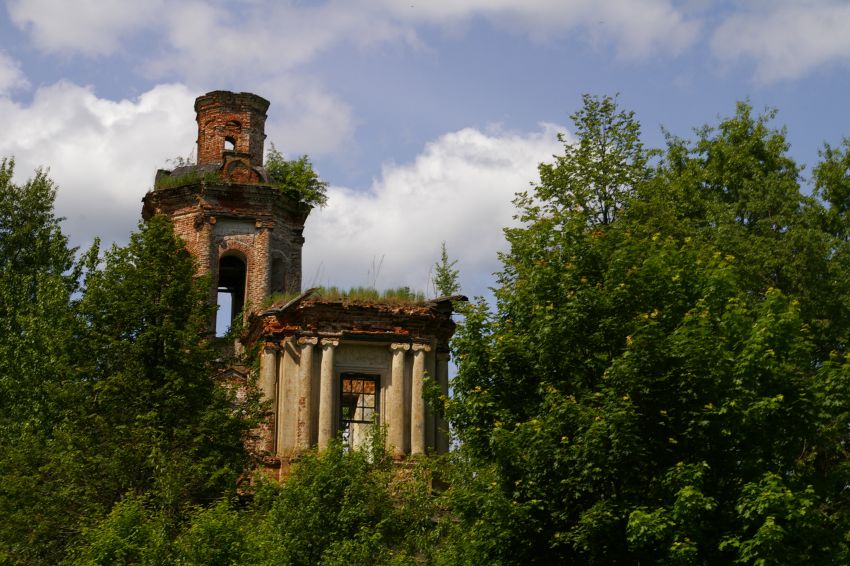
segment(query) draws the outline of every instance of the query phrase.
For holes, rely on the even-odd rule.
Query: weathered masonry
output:
[[[195,259],[199,275],[210,275],[215,284],[210,291],[210,301],[217,302],[218,293],[230,294],[231,321],[247,304],[256,309],[274,292],[298,292],[301,285],[301,253],[304,240],[302,234],[309,207],[283,195],[280,189],[270,184],[263,164],[264,127],[269,101],[253,94],[215,91],[198,98],[195,103],[198,127],[198,164],[157,172],[154,189],[144,197],[142,215],[145,220],[158,213],[170,216],[178,233]]]
[[[215,91],[197,98],[195,105],[198,127],[197,164],[157,172],[155,187],[143,199],[143,219],[160,213],[172,217],[176,230],[196,260],[198,274],[211,276],[210,300],[215,303],[223,293],[230,297],[230,320],[246,312],[246,330],[241,340],[243,346],[259,345],[259,388],[273,409],[260,433],[259,448],[268,467],[285,471],[290,460],[309,447],[325,448],[333,437],[339,437],[350,447],[360,446],[373,422],[385,427],[387,447],[398,458],[448,449],[447,425],[428,411],[423,393],[426,376],[433,378],[444,395],[448,392],[448,342],[454,330],[451,302],[465,297],[448,297],[420,303],[333,300],[309,291],[286,303],[262,309],[274,292],[297,294],[301,286],[302,230],[311,208],[272,183],[263,167],[264,127],[269,101],[253,94]],[[228,373],[245,379],[246,368],[232,368]]]
[[[252,340],[263,340],[259,383],[265,397],[274,401],[276,418],[270,421],[264,435],[264,450],[286,459],[311,446],[326,447],[333,436],[340,435],[347,445],[357,447],[363,442],[374,419],[386,428],[386,444],[396,457],[449,450],[446,425],[427,410],[423,392],[426,375],[431,376],[445,393],[448,387],[448,341],[455,327],[451,319],[451,301],[457,297],[410,305],[333,301],[312,297],[310,290],[287,304],[264,311],[251,319]]]

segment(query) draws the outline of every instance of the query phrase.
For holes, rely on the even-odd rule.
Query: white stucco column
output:
[[[425,435],[426,451],[430,453],[434,452],[435,448],[435,441],[436,425],[434,412],[426,406]],[[436,366],[435,345],[432,341],[431,347],[431,351],[426,354],[426,372],[431,380],[436,380]]]
[[[426,353],[431,349],[430,345],[415,343],[412,347],[413,356],[411,402],[411,455],[421,455],[425,453],[426,441],[425,429],[426,423],[426,407],[423,393]]]
[[[313,354],[314,346],[319,342],[317,337],[302,337],[297,341],[301,347],[300,352],[298,393],[297,398],[298,405],[297,412],[298,416],[297,423],[297,446],[299,450],[305,450],[310,448],[312,435],[312,380]]]
[[[321,346],[322,350],[320,384],[319,414],[318,446],[320,451],[324,451],[334,435],[334,352],[339,343],[338,339],[326,339],[321,339]]]
[[[260,360],[260,373],[259,386],[262,397],[262,402],[269,402],[269,413],[265,421],[263,434],[264,436],[262,444],[264,450],[270,453],[274,453],[275,449],[277,413],[276,400],[276,388],[278,364],[277,359],[277,350],[272,344],[266,344],[263,350]]]
[[[291,388],[293,377],[287,374],[287,341],[280,344],[278,359],[277,388],[276,386],[277,406],[275,415],[276,429],[275,454],[280,455],[291,452],[294,447],[292,440],[286,437],[287,431],[291,433],[292,425],[295,421],[292,414],[292,393]],[[286,392],[289,386],[290,391]]]
[[[449,354],[446,352],[437,352],[436,357],[436,380],[443,395],[448,395],[448,370]],[[440,454],[448,452],[449,448],[449,444],[448,425],[444,418],[441,417],[436,419],[436,451]]]
[[[404,387],[405,353],[410,348],[410,344],[404,343],[392,343],[390,347],[392,354],[392,365],[390,381],[387,387],[387,409],[384,421],[387,429],[387,447],[392,450],[393,457],[400,457],[404,455],[405,437]]]

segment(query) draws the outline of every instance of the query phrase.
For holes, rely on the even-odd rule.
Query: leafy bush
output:
[[[270,181],[288,195],[311,206],[325,206],[327,199],[326,191],[328,183],[319,179],[308,156],[304,155],[294,160],[286,160],[272,143],[270,148],[267,152],[265,160],[265,168],[269,176]]]

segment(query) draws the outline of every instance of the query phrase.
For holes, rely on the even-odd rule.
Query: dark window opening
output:
[[[362,446],[368,438],[371,426],[378,414],[379,390],[379,376],[349,372],[341,374],[340,385],[340,429],[343,443],[348,449]]]
[[[235,318],[241,314],[244,306],[246,282],[246,263],[236,256],[224,256],[219,263],[219,271],[217,303],[219,308],[216,324],[216,336],[223,336],[227,331]]]
[[[234,151],[235,149],[236,141],[235,143],[235,138],[229,136],[225,138],[224,145],[224,150],[227,151]]]

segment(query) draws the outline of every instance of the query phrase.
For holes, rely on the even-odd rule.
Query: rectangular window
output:
[[[362,445],[365,441],[372,423],[378,413],[379,387],[379,376],[359,373],[347,372],[341,375],[340,416],[340,427],[344,445],[350,448],[356,448]]]

